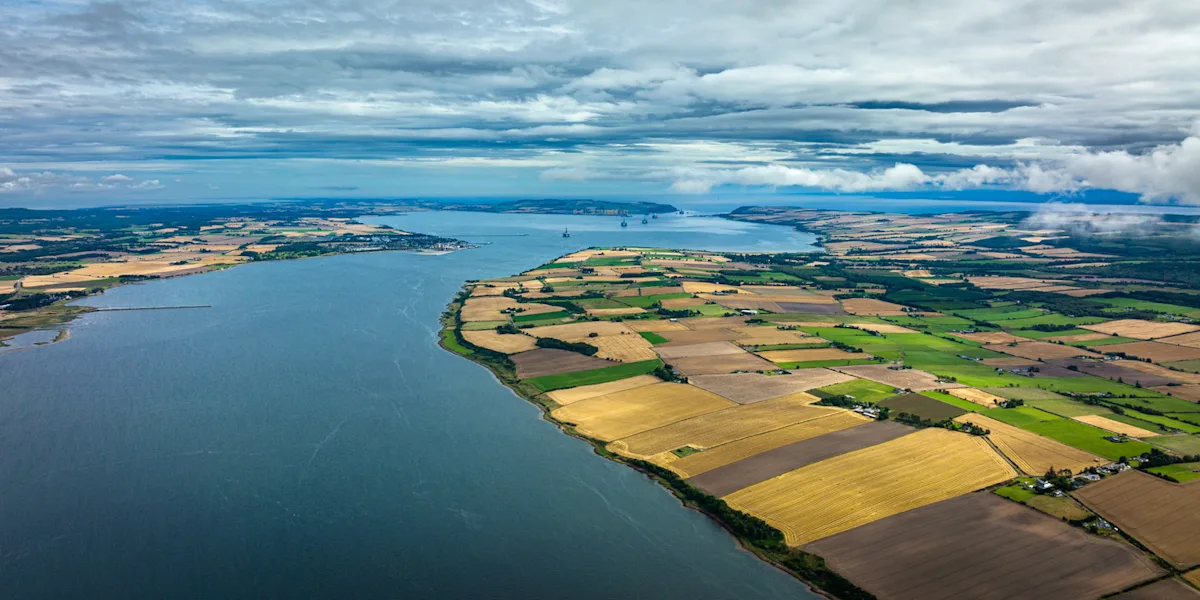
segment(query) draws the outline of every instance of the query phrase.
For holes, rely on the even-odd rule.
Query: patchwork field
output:
[[[1200,326],[1175,322],[1157,322],[1134,319],[1124,319],[1095,324],[1081,326],[1081,328],[1101,333],[1144,340],[1148,340],[1185,334],[1200,330]]]
[[[787,363],[836,360],[869,359],[874,357],[865,353],[853,353],[835,348],[818,348],[811,349],[778,350],[759,352],[758,355],[777,364]]]
[[[464,330],[462,334],[464,339],[474,345],[507,354],[513,354],[536,349],[536,339],[527,335],[519,334],[500,334],[493,330],[484,330],[472,331]]]
[[[1151,341],[1144,341],[1119,344],[1106,345],[1102,348],[1106,352],[1123,353],[1128,356],[1149,360],[1156,363],[1162,363],[1200,359],[1200,348],[1195,348]]]
[[[785,446],[820,436],[857,427],[874,422],[853,412],[841,411],[826,416],[777,429],[764,433],[730,442],[702,452],[689,455],[672,462],[667,466],[683,477],[692,477]]]
[[[693,376],[689,380],[692,384],[739,403],[747,404],[802,392],[850,380],[849,376],[826,369],[802,369],[793,371],[787,375],[766,375],[755,373],[704,375]]]
[[[969,413],[955,418],[960,422],[969,422],[989,430],[988,437],[1002,453],[1028,475],[1042,475],[1052,468],[1056,470],[1068,469],[1075,473],[1081,472],[1086,467],[1097,466],[1106,462],[1099,457],[1056,441],[982,415]]]
[[[743,352],[735,355],[727,354],[679,358],[669,360],[670,364],[683,375],[690,376],[710,374],[733,373],[737,371],[763,371],[775,369],[776,365],[748,353]]]
[[[1112,432],[1140,438],[1157,436],[1159,434],[1135,426],[1117,421],[1098,415],[1082,415],[1074,417],[1075,420]]]
[[[730,407],[736,404],[699,388],[684,384],[665,382],[581,400],[554,410],[551,415],[558,420],[574,424],[581,433],[603,441],[612,441],[703,414]]]
[[[859,425],[799,440],[716,466],[701,472],[695,472],[689,482],[715,496],[723,496],[812,464],[844,454],[884,443],[915,432],[913,428],[889,421],[866,421],[860,418]]]
[[[982,438],[940,429],[925,429],[898,439],[815,463],[724,497],[731,506],[758,516],[782,531],[788,544],[798,546],[895,514],[970,492],[1014,477],[1016,473]]]
[[[916,369],[892,369],[885,365],[859,365],[857,366],[835,367],[831,369],[842,373],[874,381],[895,387],[915,391],[922,391],[934,389],[953,389],[967,386],[956,383],[939,383],[936,375]]]
[[[1006,399],[985,391],[973,388],[958,388],[947,390],[947,393],[955,397],[986,407],[995,407]]]
[[[1134,471],[1129,471],[1086,486],[1074,492],[1075,496],[1088,507],[1115,524],[1161,557],[1180,568],[1186,569],[1200,564],[1200,511],[1194,510],[1200,503],[1200,485],[1171,483],[1150,475]]]
[[[739,405],[683,420],[612,442],[607,446],[611,451],[637,458],[648,458],[654,455],[686,447],[696,450],[705,450],[740,439],[763,433],[801,422],[824,417],[844,410],[835,408],[811,406],[809,401],[791,396],[747,405]]]
[[[560,405],[566,405],[583,400],[663,382],[659,378],[652,375],[639,375],[606,383],[596,384],[558,390],[546,393],[548,397]]]
[[[510,358],[517,367],[517,374],[521,379],[579,371],[597,369],[612,366],[611,362],[570,351],[555,349],[540,348],[511,355]]]
[[[880,599],[1030,599],[1098,598],[1163,575],[1163,571],[1132,546],[1095,536],[995,495],[980,492],[914,509],[807,545],[804,550],[824,557],[832,568]]]

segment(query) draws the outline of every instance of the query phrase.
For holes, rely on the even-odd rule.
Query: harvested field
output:
[[[594,338],[589,338],[584,341],[598,348],[597,358],[614,360],[621,362],[635,362],[654,359],[659,357],[652,348],[652,344],[638,334],[632,333],[625,335],[602,336]]]
[[[1189,384],[1200,384],[1200,374],[1172,370],[1165,367],[1149,363],[1138,361],[1127,361],[1118,362],[1120,366],[1153,375],[1157,375]]]
[[[1190,582],[1195,586],[1200,587],[1200,569],[1196,569],[1185,574],[1183,576],[1184,579]]]
[[[897,325],[891,324],[882,324],[863,323],[854,325],[854,327],[862,330],[875,332],[885,334],[915,334],[920,332]]]
[[[807,337],[800,331],[779,330],[773,327],[738,327],[734,331],[742,336],[733,341],[741,346],[753,346],[810,343],[820,342],[820,339]]]
[[[785,396],[851,380],[852,377],[826,369],[798,369],[787,375],[766,375],[755,373],[700,375],[689,378],[692,384],[717,394],[740,404],[748,404]]]
[[[915,393],[906,393],[878,402],[877,406],[888,407],[894,414],[907,413],[936,422],[956,417],[965,413],[963,409],[935,399]]]
[[[608,361],[565,350],[540,348],[515,354],[509,357],[517,367],[517,376],[522,379],[562,373],[595,369],[613,366],[613,362]]]
[[[1192,402],[1196,402],[1200,403],[1200,385],[1189,384],[1191,385],[1174,386],[1168,387],[1167,386],[1152,388],[1154,391],[1186,400]]]
[[[724,296],[716,297],[702,294],[699,299],[702,303],[706,301],[714,301],[721,306],[735,310],[763,310],[775,313],[780,313],[785,312],[776,302],[768,300],[758,299],[752,296]]]
[[[663,308],[672,309],[677,309],[691,307],[701,305],[705,303],[704,299],[696,298],[672,298],[660,301]]]
[[[1114,600],[1200,600],[1200,592],[1178,579],[1173,578],[1162,580],[1115,597]]]
[[[852,298],[840,302],[847,313],[855,315],[894,316],[903,316],[908,314],[901,309],[907,308],[901,305],[870,298]]]
[[[471,297],[465,302],[461,311],[461,317],[463,321],[487,321],[506,320],[510,317],[502,310],[521,308],[520,315],[528,315],[558,312],[563,309],[549,305],[537,303],[520,303],[510,298],[502,296],[486,296],[484,297]]]
[[[680,321],[691,329],[699,331],[712,330],[729,330],[733,328],[746,326],[747,317],[743,316],[735,316],[731,317],[694,317],[683,319]]]
[[[1106,334],[1143,340],[1148,340],[1185,334],[1200,330],[1200,326],[1175,322],[1157,322],[1134,319],[1123,319],[1090,325],[1082,325],[1081,328]]]
[[[670,463],[670,468],[683,477],[691,477],[714,470],[729,464],[798,442],[871,423],[869,419],[848,411],[840,411],[831,415],[799,423],[718,446],[700,453],[690,455]]]
[[[813,361],[863,359],[872,359],[872,355],[865,353],[853,353],[835,348],[816,348],[811,349],[779,350],[760,352],[759,356],[776,363],[804,362]]]
[[[956,418],[960,422],[969,422],[983,427],[991,432],[987,437],[995,444],[998,449],[1028,475],[1042,475],[1052,468],[1058,470],[1069,469],[1075,474],[1090,466],[1096,466],[1107,462],[1099,457],[1056,441],[975,413],[969,413]]]
[[[1012,478],[1017,474],[982,438],[931,427],[884,443],[815,463],[734,493],[724,498],[731,507],[760,517],[783,532],[787,545],[798,546],[886,517],[986,487]]]
[[[881,600],[906,599],[1022,599],[1099,598],[1162,575],[1164,571],[1132,546],[1091,535],[1031,509],[982,491],[902,513],[808,545],[804,550],[824,557],[831,568]]]
[[[740,337],[738,334],[728,329],[711,329],[702,331],[682,330],[666,330],[658,332],[671,341],[666,346],[674,345],[678,346],[700,344],[704,343],[728,341],[734,340]]]
[[[1200,359],[1200,348],[1195,348],[1149,341],[1112,344],[1102,347],[1105,352],[1123,353],[1128,356],[1143,359],[1148,359],[1156,363],[1170,362],[1187,360]]]
[[[680,421],[612,442],[608,446],[608,450],[632,457],[646,459],[658,454],[689,446],[698,450],[704,450],[794,424],[819,418],[845,411],[836,408],[811,406],[807,399],[788,396],[749,405],[737,405]]]
[[[885,365],[859,365],[843,367],[831,367],[835,371],[899,388],[915,391],[919,391],[961,388],[966,386],[956,383],[939,383],[936,376],[927,372],[916,369],[904,369],[894,370]]]
[[[591,308],[587,309],[587,314],[595,316],[604,316],[627,315],[643,313],[645,310],[641,308],[633,307],[628,307],[626,308]]]
[[[1158,339],[1160,342],[1186,346],[1196,348],[1200,348],[1200,332],[1192,333]]]
[[[554,410],[551,415],[556,419],[575,424],[580,433],[604,441],[612,441],[682,420],[736,405],[732,402],[691,385],[664,382],[582,400]]]
[[[513,354],[535,349],[537,344],[535,338],[522,334],[500,334],[493,330],[480,330],[476,331],[462,331],[463,338],[472,344],[506,354]]]
[[[982,390],[971,388],[960,388],[948,390],[949,394],[958,398],[972,402],[981,406],[989,407],[995,407],[1006,399]]]
[[[660,345],[656,350],[659,356],[666,360],[682,358],[709,356],[746,354],[744,350],[735,345],[725,341],[712,342],[686,345]]]
[[[1180,568],[1187,569],[1200,563],[1200,512],[1194,509],[1200,502],[1200,485],[1171,483],[1150,475],[1135,471],[1128,471],[1081,488],[1073,494],[1088,507],[1116,525],[1158,555]]]
[[[1027,341],[1027,339],[1016,336],[1006,332],[978,332],[976,333],[955,333],[954,336],[986,344],[1004,344]]]
[[[661,320],[631,320],[623,323],[635,332],[655,332],[678,331],[690,331],[687,327],[677,321]]]
[[[1120,380],[1129,384],[1139,384],[1143,387],[1160,386],[1180,382],[1177,378],[1156,374],[1150,374],[1134,368],[1126,368],[1126,365],[1133,365],[1139,362],[1126,360],[1112,361],[1092,361],[1076,359],[1053,360],[1052,365],[1064,368],[1075,367],[1075,373],[1083,373],[1116,381]],[[1166,368],[1162,370],[1171,373]]]
[[[1013,357],[1002,357],[1000,358],[990,358],[979,361],[983,364],[994,367],[1019,367],[1023,366],[1036,365],[1036,362],[1021,358]]]
[[[812,464],[844,454],[884,443],[912,433],[915,429],[890,421],[869,421],[857,426],[838,430],[773,448],[697,473],[689,479],[690,483],[714,496],[724,496]]]
[[[636,336],[633,331],[621,322],[594,321],[545,326],[524,330],[527,333],[536,337],[549,337],[570,342],[588,341],[591,333],[595,333],[601,336],[607,336],[627,334]]]
[[[1074,342],[1082,342],[1109,338],[1112,336],[1100,333],[1091,333],[1087,334],[1083,334],[1059,336],[1049,338],[1045,338],[1050,341],[1069,343]]]
[[[748,290],[743,289],[738,286],[723,284],[716,284],[704,282],[698,282],[686,281],[681,283],[684,292],[694,294],[698,293],[711,294],[715,292],[722,292],[733,295],[744,295],[751,296],[755,294]]]
[[[981,390],[1007,399],[1024,400],[1050,400],[1063,399],[1064,397],[1052,391],[1031,387],[986,387]]]
[[[719,355],[691,357],[673,359],[669,362],[675,369],[684,375],[689,376],[726,373],[732,373],[736,371],[763,371],[776,369],[776,365],[745,352],[735,355]]]
[[[985,346],[986,349],[1015,356],[1032,360],[1042,360],[1065,359],[1080,356],[1095,358],[1101,356],[1085,349],[1039,341],[1020,342],[1014,346],[1007,344],[990,344]]]
[[[844,315],[848,313],[838,304],[833,302],[818,303],[816,302],[796,302],[780,301],[776,301],[781,313],[813,314],[836,315]]]
[[[546,394],[550,399],[563,406],[587,399],[663,382],[659,378],[652,375],[641,375],[611,382],[565,389],[550,392]]]
[[[1158,435],[1157,433],[1143,429],[1139,427],[1110,419],[1100,415],[1080,415],[1072,418],[1077,421],[1103,429],[1112,432],[1127,435],[1131,437],[1140,438],[1153,437]]]

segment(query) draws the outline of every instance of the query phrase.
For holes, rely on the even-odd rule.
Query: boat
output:
[[[643,224],[643,225],[648,223],[648,219],[645,217],[643,217],[642,221],[641,219],[641,224]]]
[[[628,226],[627,222],[623,217],[621,224],[619,225],[623,228],[624,228]]]
[[[657,214],[652,214],[651,217],[652,219],[656,219],[658,218]]]
[[[564,229],[562,236],[564,238],[568,238],[570,237],[570,233],[569,232],[567,229]]]

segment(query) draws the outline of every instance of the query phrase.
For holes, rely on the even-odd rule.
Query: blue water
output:
[[[248,265],[203,275],[124,286],[88,301],[104,307],[211,306],[203,309],[97,312],[72,324],[70,340],[0,355],[0,598],[379,598],[548,599],[555,598],[768,599],[813,597],[797,581],[737,548],[730,536],[642,475],[594,455],[586,444],[562,434],[481,367],[436,347],[437,317],[464,280],[512,274],[583,246],[631,244],[771,250],[804,250],[812,237],[777,227],[678,217],[622,227],[605,218],[425,213],[382,219],[404,229],[454,234],[490,245],[442,256],[378,253]]]

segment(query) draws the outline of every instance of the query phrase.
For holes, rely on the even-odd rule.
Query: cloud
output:
[[[913,189],[929,181],[929,177],[919,168],[910,164],[897,163],[893,166],[879,171],[863,172],[840,169],[823,169],[795,168],[778,165],[757,166],[731,170],[713,170],[704,172],[684,171],[672,186],[672,190],[683,193],[704,193],[716,185],[731,184],[750,186],[794,186],[848,192]]]
[[[1034,230],[1061,230],[1071,233],[1140,235],[1152,232],[1164,223],[1162,217],[1156,214],[1108,213],[1099,213],[1092,208],[1082,204],[1055,203],[1051,202],[1040,206],[1038,210],[1022,223],[1022,227]]]

